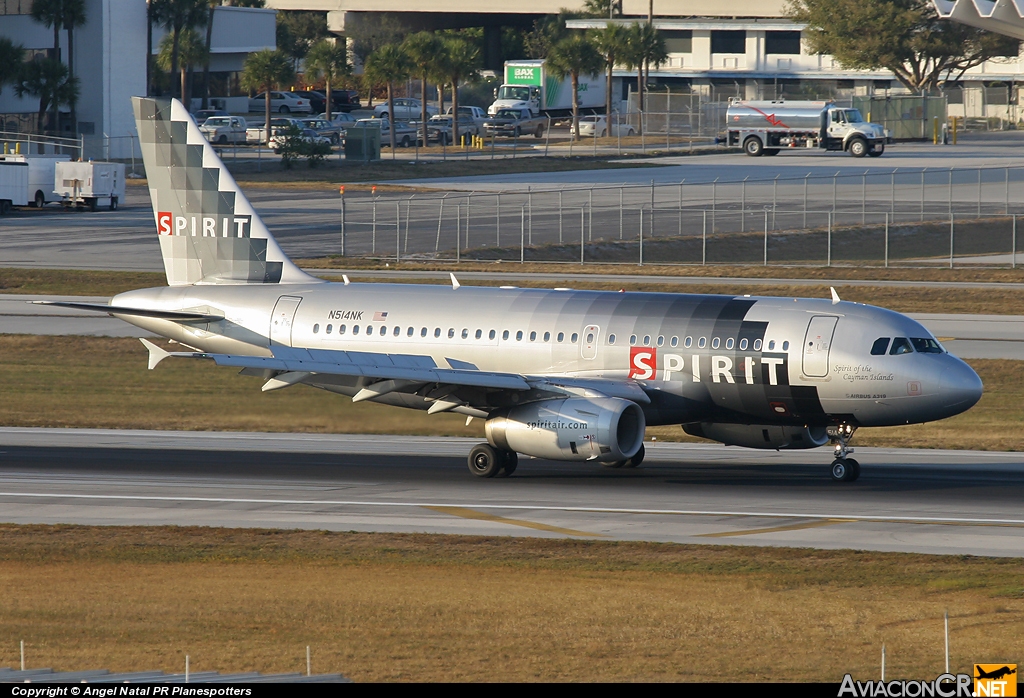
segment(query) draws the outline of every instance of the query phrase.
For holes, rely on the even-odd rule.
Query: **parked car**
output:
[[[332,144],[336,145],[340,143],[342,138],[342,132],[341,128],[332,122],[322,118],[316,117],[314,118],[301,119],[305,128],[310,128],[317,132],[317,134],[329,138]]]
[[[279,154],[286,138],[293,137],[298,138],[308,143],[331,145],[331,139],[325,136],[320,136],[317,132],[310,128],[303,128],[296,134],[290,133],[285,129],[276,130],[271,137],[268,145],[274,152]]]
[[[308,100],[292,93],[276,91],[271,91],[271,111],[283,114],[294,113],[309,113],[313,110]],[[249,99],[249,112],[263,112],[265,108],[265,93],[261,93],[254,98]]]
[[[289,93],[308,101],[310,105],[312,113],[319,113],[325,110],[326,102],[326,95],[321,92],[313,90],[307,90],[303,91],[293,91]]]
[[[338,111],[347,113],[361,108],[361,104],[358,91],[352,90],[342,90],[332,89],[331,94],[331,99],[333,107],[332,111]]]
[[[338,134],[340,140],[344,139],[347,128],[356,122],[356,118],[348,113],[333,113],[329,122]],[[316,119],[326,120],[326,113],[317,115]]]
[[[408,147],[413,144],[414,140],[418,138],[416,127],[404,121],[395,121],[395,138],[397,146]],[[371,125],[381,129],[381,146],[390,146],[390,132],[391,124],[389,119],[379,118],[361,119],[357,121],[358,124]]]
[[[451,145],[454,141],[451,115],[437,115],[430,118],[427,125],[428,142],[436,142]],[[459,113],[459,137],[466,135],[479,135],[479,127],[469,114]],[[419,137],[422,144],[422,129],[419,129]]]
[[[606,115],[589,115],[580,118],[580,135],[588,137],[605,137],[609,135],[615,137],[620,136],[630,136],[635,134],[635,128],[627,123],[615,123],[614,119],[610,129]]]
[[[422,114],[421,103],[419,99],[403,98],[394,99],[394,118],[397,120],[418,120]],[[387,118],[390,116],[388,112],[389,108],[388,102],[386,101],[374,107],[374,116],[377,118]],[[437,108],[431,105],[427,105],[427,112],[428,118],[437,114]]]
[[[201,109],[194,112],[193,116],[196,123],[202,125],[206,119],[216,116],[229,116],[228,112],[222,109]]]
[[[273,135],[283,128],[294,126],[298,128],[305,128],[299,119],[287,117],[276,117],[271,119],[271,135]],[[261,143],[266,141],[266,131],[264,123],[246,128],[246,141],[252,144]]]
[[[480,107],[472,106],[459,106],[459,115],[468,115],[476,124],[478,128],[482,128],[483,123],[488,117],[486,110]],[[445,114],[452,115],[452,107],[448,107]]]
[[[528,108],[510,109],[500,109],[495,115],[484,122],[483,127],[485,134],[496,136],[518,137],[532,134],[537,138],[543,137],[547,123],[547,118],[543,116],[534,117]]]
[[[214,116],[209,118],[200,126],[200,130],[209,142],[217,144],[247,143],[247,126],[245,118],[234,116]]]

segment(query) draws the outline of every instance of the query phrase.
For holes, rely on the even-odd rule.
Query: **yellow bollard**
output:
[[[933,144],[939,144],[939,129],[938,116],[933,117]]]
[[[957,137],[958,123],[959,117],[952,117],[953,127],[952,141],[953,145],[957,145]]]
[[[15,154],[21,154],[21,143],[19,142],[15,144]]]

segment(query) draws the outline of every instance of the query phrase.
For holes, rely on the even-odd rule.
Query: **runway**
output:
[[[474,440],[424,437],[34,429],[5,428],[0,430],[0,521],[15,523],[67,523],[109,525],[192,525],[556,537],[763,546],[788,546],[1016,557],[1024,555],[1024,517],[1019,506],[1024,490],[1024,454],[884,449],[858,449],[863,475],[857,483],[833,484],[825,472],[830,451],[758,452],[715,445],[648,443],[648,458],[639,470],[615,470],[588,463],[560,463],[523,458],[513,478],[482,480],[468,474],[464,459]]]

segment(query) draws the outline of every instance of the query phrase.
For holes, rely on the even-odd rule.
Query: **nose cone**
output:
[[[976,404],[981,398],[983,391],[983,384],[979,376],[970,366],[960,359],[948,354],[942,370],[940,381],[940,398],[943,410],[950,416],[962,413]]]

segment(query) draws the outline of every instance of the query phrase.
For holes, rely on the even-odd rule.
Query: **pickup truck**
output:
[[[221,145],[231,143],[238,143],[245,144],[247,140],[246,134],[247,126],[246,121],[243,117],[233,116],[213,116],[206,119],[200,127],[200,130],[209,142]]]
[[[482,126],[483,122],[489,118],[484,108],[473,106],[459,106],[460,124],[463,117],[468,116],[474,121],[478,128]],[[452,115],[452,107],[448,107],[446,111],[446,115]]]
[[[483,130],[486,135],[495,136],[517,137],[532,134],[538,139],[543,137],[547,123],[547,118],[543,116],[533,116],[528,108],[520,108],[516,109],[501,109],[493,116],[483,122]]]
[[[404,121],[395,121],[395,138],[396,146],[404,147],[408,147],[412,145],[414,141],[418,139],[418,132],[417,128]],[[389,120],[385,118],[373,118],[369,119],[361,119],[356,122],[357,124],[374,126],[381,129],[381,147],[390,146],[390,129],[391,125]]]
[[[271,120],[271,136],[278,132],[281,128],[287,128],[293,126],[301,129],[307,127],[298,119],[287,117],[273,117]],[[251,126],[246,129],[246,142],[251,144],[266,143],[267,139],[266,129],[264,123],[257,126]]]

